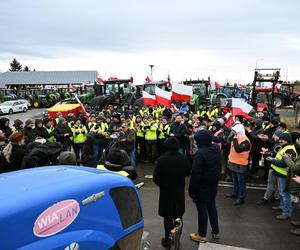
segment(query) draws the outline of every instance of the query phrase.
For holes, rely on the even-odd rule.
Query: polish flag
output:
[[[78,103],[79,104],[80,104],[81,111],[88,121],[90,118],[90,116],[87,112],[82,103],[78,97],[77,94],[74,94],[74,96],[76,100]]]
[[[144,91],[142,91],[143,103],[144,106],[155,106],[156,104],[156,99],[155,95],[152,95]]]
[[[190,102],[193,91],[192,86],[189,86],[181,84],[176,83],[172,83],[172,100],[177,101],[186,102]]]
[[[172,93],[167,91],[163,90],[160,88],[156,86],[155,89],[156,100],[157,104],[160,104],[164,106],[169,107],[171,106],[171,101]]]
[[[232,98],[232,115],[235,116],[241,115],[247,119],[249,120],[253,120],[253,117],[252,117],[248,115],[249,113],[253,108],[253,107],[244,101],[244,100],[236,98]]]
[[[209,83],[211,87],[211,90],[217,90],[221,88],[221,85],[217,82],[213,80],[210,80]]]

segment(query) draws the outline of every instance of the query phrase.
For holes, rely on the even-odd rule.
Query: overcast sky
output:
[[[25,0],[0,0],[0,70],[7,71],[12,58],[17,58],[21,63],[37,70],[97,70],[102,77],[107,78],[111,74],[124,78],[133,76],[136,81],[143,82],[149,70],[149,64],[155,64],[154,80],[166,79],[169,72],[172,80],[179,81],[189,78],[206,78],[210,75],[216,80],[222,83],[226,80],[245,83],[252,81],[255,64],[261,67],[282,67],[282,79],[285,79],[287,66],[289,80],[300,79],[300,0],[213,0],[209,1],[197,0],[154,0],[150,1],[142,0]]]

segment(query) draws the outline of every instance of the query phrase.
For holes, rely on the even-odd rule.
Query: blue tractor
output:
[[[24,170],[2,174],[0,176],[0,183],[1,187],[0,194],[1,205],[0,210],[0,227],[2,228],[0,245],[0,249],[85,249],[136,250],[140,249],[144,223],[140,197],[138,191],[131,180],[116,173],[92,168],[75,166],[52,166]]]

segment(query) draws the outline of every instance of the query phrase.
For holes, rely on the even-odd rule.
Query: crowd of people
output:
[[[198,231],[189,235],[194,241],[206,241],[207,222],[209,216],[214,238],[219,238],[218,214],[215,200],[220,176],[233,183],[233,190],[227,197],[234,199],[233,204],[237,206],[244,205],[246,198],[246,178],[263,179],[267,184],[266,194],[256,204],[263,205],[272,200],[279,200],[279,205],[271,208],[282,213],[275,217],[279,220],[289,220],[292,215],[292,204],[291,197],[300,197],[300,156],[300,132],[289,132],[285,123],[280,122],[280,118],[265,110],[254,114],[252,121],[242,115],[234,117],[233,124],[228,125],[228,107],[212,106],[200,106],[196,112],[191,110],[188,103],[178,105],[173,104],[169,107],[159,106],[133,106],[129,105],[119,106],[110,105],[100,112],[90,112],[89,119],[81,113],[76,116],[70,113],[65,118],[59,112],[54,120],[49,118],[23,121],[16,119],[11,125],[9,119],[2,117],[0,121],[1,173],[27,168],[57,164],[75,164],[92,167],[96,167],[100,164],[107,169],[124,165],[131,166],[129,177],[136,178],[137,163],[155,163],[153,181],[160,187],[160,201],[159,214],[164,217],[165,237],[162,242],[165,246],[171,245],[170,233],[176,218],[182,218],[184,211],[184,195],[185,177],[190,175],[189,194],[195,203],[198,211]],[[298,228],[290,230],[292,234],[300,236],[300,222],[291,221],[293,225]]]

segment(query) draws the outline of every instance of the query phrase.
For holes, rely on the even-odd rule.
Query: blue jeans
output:
[[[218,216],[217,209],[215,203],[215,199],[214,200],[205,202],[197,201],[196,204],[198,212],[198,234],[203,237],[206,237],[207,232],[208,216],[211,225],[212,231],[214,234],[218,234],[219,232]]]
[[[128,155],[130,159],[132,167],[136,168],[136,153],[134,148]]]
[[[232,171],[232,176],[233,186],[232,195],[234,196],[238,199],[242,201],[244,201],[246,193],[246,173],[239,173]]]
[[[278,177],[277,180],[278,188],[280,196],[280,208],[282,209],[282,213],[285,215],[291,216],[292,214],[292,205],[291,198],[289,193],[285,192],[286,184],[286,178]]]
[[[95,161],[99,162],[102,157],[103,150],[104,146],[104,144],[100,144],[94,143],[93,146],[93,157]]]

